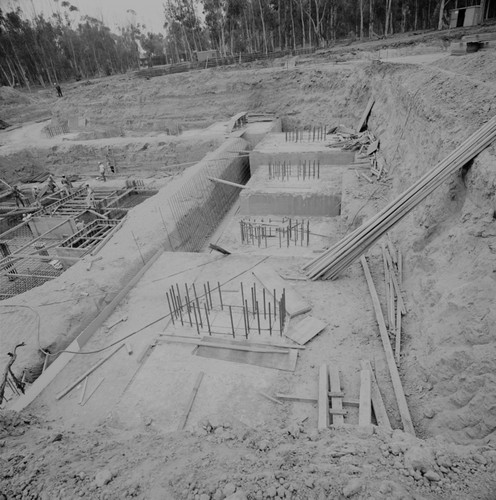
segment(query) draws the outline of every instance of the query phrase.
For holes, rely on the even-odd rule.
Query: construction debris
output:
[[[353,262],[362,255],[380,238],[396,224],[405,217],[436,189],[468,162],[493,142],[496,137],[496,117],[494,117],[466,140],[432,170],[428,172],[397,198],[386,206],[380,212],[318,257],[303,267],[311,279],[334,279]]]

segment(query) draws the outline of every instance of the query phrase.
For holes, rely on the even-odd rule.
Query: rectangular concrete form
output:
[[[285,162],[294,165],[304,161],[308,162],[319,161],[321,166],[328,165],[348,165],[354,162],[355,154],[353,151],[345,151],[339,148],[331,148],[326,145],[335,142],[335,136],[327,135],[325,140],[317,141],[308,140],[307,135],[303,134],[304,139],[298,142],[290,141],[286,141],[286,134],[282,132],[269,134],[262,141],[261,140],[250,154],[250,165],[252,176],[260,166],[276,162],[280,163]]]

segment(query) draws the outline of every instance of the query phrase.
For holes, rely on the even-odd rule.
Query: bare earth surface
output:
[[[406,306],[400,373],[418,438],[403,432],[368,290],[360,265],[354,264],[337,281],[306,282],[300,267],[397,196],[496,113],[496,58],[491,50],[454,58],[442,50],[442,43],[422,37],[423,53],[412,46],[410,55],[385,52],[379,41],[339,50],[350,57],[336,63],[335,52],[302,59],[291,69],[279,61],[187,73],[142,80],[126,75],[65,86],[62,100],[43,90],[30,94],[0,87],[6,121],[24,126],[0,132],[0,178],[12,182],[30,172],[74,173],[98,186],[97,165],[110,145],[119,163],[118,173],[109,182],[117,186],[137,177],[160,192],[132,210],[123,226],[95,258],[85,258],[57,279],[0,304],[0,367],[2,374],[10,348],[24,340],[13,371],[38,370],[44,359],[38,347],[64,350],[154,253],[161,254],[83,349],[94,354],[76,355],[28,409],[20,413],[0,410],[0,497],[25,499],[122,498],[201,500],[288,498],[293,499],[496,499],[496,342],[495,338],[496,150],[494,145],[479,155],[463,175],[453,177],[391,232],[392,240],[405,256],[404,295]],[[194,164],[225,141],[225,122],[238,111],[276,113],[286,129],[308,125],[355,125],[371,94],[376,100],[368,126],[381,141],[380,152],[390,173],[385,185],[368,183],[350,168],[342,177],[343,205],[339,220],[312,218],[311,246],[288,248],[241,245],[237,203],[210,240],[232,250],[232,255],[164,251],[170,215],[167,199],[195,172]],[[222,284],[225,305],[237,304],[241,282],[247,290],[254,283],[253,271],[262,264],[272,266],[312,307],[312,315],[327,323],[326,329],[299,351],[295,372],[216,360],[196,355],[194,346],[166,342],[161,334],[189,335],[192,328],[171,323],[165,292],[178,284]],[[317,433],[317,404],[310,402],[273,402],[261,394],[287,393],[317,399],[319,365],[325,363],[338,366],[346,399],[359,399],[361,358],[372,360],[394,432],[375,427],[358,427],[358,408],[349,406],[345,425]],[[111,351],[106,348],[126,337],[133,353],[122,348],[88,379],[87,395],[98,386],[86,405],[80,406],[81,384],[60,400],[56,395]],[[56,119],[85,118],[88,126],[48,140],[42,129],[49,123],[32,121],[52,116]],[[184,431],[176,430],[200,370],[205,373]],[[381,298],[385,295],[379,246],[371,252],[369,263]],[[218,329],[229,324],[217,301],[213,322]],[[262,334],[259,342],[275,341]]]

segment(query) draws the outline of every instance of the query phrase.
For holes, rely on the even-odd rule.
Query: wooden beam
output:
[[[366,259],[362,254],[361,262],[369,289],[379,328],[381,338],[383,345],[390,374],[404,430],[405,431],[415,436],[415,432],[400,378],[392,349],[390,343],[379,300]]]
[[[159,337],[166,337],[162,340],[166,342],[188,344],[205,347],[214,348],[236,350],[260,353],[285,354],[289,354],[289,345],[288,349],[269,347],[268,348],[256,346],[229,344],[218,342],[205,342],[204,340],[200,339],[189,338],[169,336],[162,334]]]
[[[362,369],[360,373],[360,395],[359,418],[359,426],[365,426],[371,424],[371,380],[370,371]]]
[[[371,96],[370,98],[359,122],[358,123],[356,131],[358,133],[362,131],[362,130],[365,126],[367,122],[368,117],[375,102],[375,101]]]
[[[293,402],[310,403],[314,404],[318,403],[318,397],[308,397],[290,394],[284,394],[278,393],[274,396],[279,399],[285,401]],[[359,401],[352,399],[342,399],[342,405],[345,406],[359,407]],[[332,395],[331,391],[328,395]]]
[[[186,408],[184,413],[180,420],[178,426],[178,430],[182,430],[185,426],[195,400],[200,385],[204,376],[204,372],[200,372],[197,378],[191,394]]]
[[[329,389],[329,384],[328,369],[327,364],[321,364],[319,372],[319,379],[318,402],[318,430],[328,429],[329,424],[329,399],[328,395]]]
[[[245,189],[248,187],[247,186],[232,182],[221,179],[211,177],[207,177],[209,180],[215,182],[238,188],[241,189]]]
[[[371,396],[372,404],[374,412],[378,425],[390,429],[392,428],[386,410],[379,388],[374,371],[369,360],[362,360],[361,365],[362,369],[369,371],[371,376]]]
[[[338,367],[333,365],[330,369],[330,387],[332,392],[340,393],[341,391],[340,376]],[[331,403],[332,409],[338,410],[342,410],[342,406],[343,402],[341,398],[333,396],[335,397],[331,397]],[[344,424],[344,419],[342,415],[337,414],[333,416],[333,425],[340,425]]]
[[[74,382],[71,384],[58,394],[56,395],[56,399],[59,400],[75,388],[80,383],[87,377],[104,363],[115,354],[123,347],[124,347],[124,343],[121,343],[117,348],[96,364],[88,370]]]

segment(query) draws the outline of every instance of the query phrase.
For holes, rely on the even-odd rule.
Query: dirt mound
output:
[[[433,63],[436,67],[467,76],[474,79],[493,84],[496,83],[496,50],[484,50],[482,51],[462,56],[449,56],[440,61]]]

